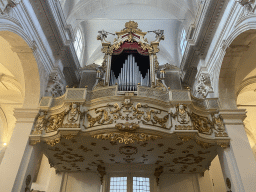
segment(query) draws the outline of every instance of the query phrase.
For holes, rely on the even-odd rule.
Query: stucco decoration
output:
[[[204,98],[206,98],[208,94],[209,93],[213,92],[213,88],[212,88],[210,75],[206,73],[201,73],[199,76],[198,80],[198,84],[196,85],[196,89],[197,93],[203,97]]]
[[[59,97],[64,94],[65,90],[65,87],[62,82],[59,76],[55,71],[54,73],[50,74],[48,84],[46,90],[46,95],[51,96],[55,98],[55,97]]]
[[[16,6],[16,4],[17,4],[21,1],[19,0],[1,0],[0,6],[0,10],[1,14],[5,14],[4,13],[8,8],[12,8]]]

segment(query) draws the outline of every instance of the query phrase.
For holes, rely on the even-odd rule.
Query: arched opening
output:
[[[8,31],[0,31],[0,163],[3,156],[6,147],[7,147],[10,140],[16,123],[16,119],[14,116],[14,110],[18,108],[37,108],[40,97],[40,85],[39,74],[38,70],[37,63],[34,56],[33,51],[23,39],[22,37],[12,32]]]
[[[256,131],[256,117],[256,67],[255,63],[256,57],[256,29],[252,29],[244,32],[237,36],[232,42],[226,52],[221,68],[220,72],[219,85],[219,96],[222,108],[225,109],[246,109],[246,114],[247,116],[244,121],[245,128],[248,138],[250,144],[255,154],[255,147],[256,139],[255,141]]]

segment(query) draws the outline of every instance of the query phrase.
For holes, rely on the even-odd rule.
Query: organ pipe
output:
[[[121,71],[116,79],[113,69],[112,71],[111,69],[110,76],[111,76],[110,83],[112,85],[118,84],[118,90],[121,91],[137,91],[137,84],[140,83],[142,87],[143,86],[148,86],[150,85],[150,81],[149,70],[147,72],[144,79],[139,69],[139,67],[135,61],[135,57],[131,54],[130,54],[123,64]]]

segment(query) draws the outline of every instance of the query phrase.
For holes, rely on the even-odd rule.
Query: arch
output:
[[[250,78],[254,75],[248,76],[251,71],[255,69],[255,65],[250,64],[248,60],[244,60],[242,59],[246,57],[248,59],[248,54],[254,51],[254,47],[256,46],[256,25],[247,26],[243,24],[244,27],[238,26],[239,30],[235,30],[229,37],[226,41],[227,47],[226,52],[223,58],[220,69],[218,86],[219,92],[219,97],[222,108],[229,109],[233,108],[237,108],[236,102],[238,93],[243,89],[245,85],[248,85],[249,80],[246,79]]]
[[[34,50],[30,47],[34,47],[34,44],[25,34],[18,26],[13,25],[3,28],[2,29],[0,24],[0,93],[0,121],[3,126],[0,131],[0,143],[8,143],[12,135],[16,122],[16,120],[13,114],[14,109],[18,108],[31,109],[37,109],[40,97],[40,93],[41,89],[40,82],[39,72]],[[12,31],[17,30],[14,32]]]
[[[28,44],[21,36],[16,33],[10,31],[6,31],[2,30],[0,25],[0,37],[1,37],[7,41],[10,45],[12,51],[17,54],[17,55],[20,60],[22,70],[21,72],[22,74],[23,72],[24,82],[20,82],[21,84],[24,95],[23,107],[26,108],[34,108],[38,106],[38,104],[40,97],[40,81],[38,68],[36,60],[34,56],[33,51]]]

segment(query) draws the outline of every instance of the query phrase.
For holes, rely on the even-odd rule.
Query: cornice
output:
[[[79,62],[76,55],[73,44],[73,33],[71,28],[66,22],[62,11],[58,1],[50,0],[45,1],[41,0],[37,0],[35,1],[31,1],[31,4],[34,10],[38,20],[51,48],[53,55],[56,59],[62,58],[63,68],[66,68],[64,74],[71,86],[78,83],[79,76],[77,70],[80,66]]]
[[[222,116],[223,120],[226,125],[243,125],[243,121],[246,117],[246,109],[221,109],[220,111],[219,109],[219,114]]]
[[[181,69],[186,72],[185,76],[183,78],[183,82],[191,86],[193,84],[196,73],[196,69],[198,64],[199,59],[206,56],[207,51],[209,48],[211,41],[212,40],[218,24],[220,20],[227,1],[225,0],[212,0],[205,9],[207,9],[207,10],[204,16],[201,16],[205,19],[200,23],[201,25],[195,27],[200,29],[200,32],[198,32],[197,36],[201,38],[195,38],[196,40],[195,45],[189,45],[188,52],[187,50],[187,55],[182,61],[181,65]]]

